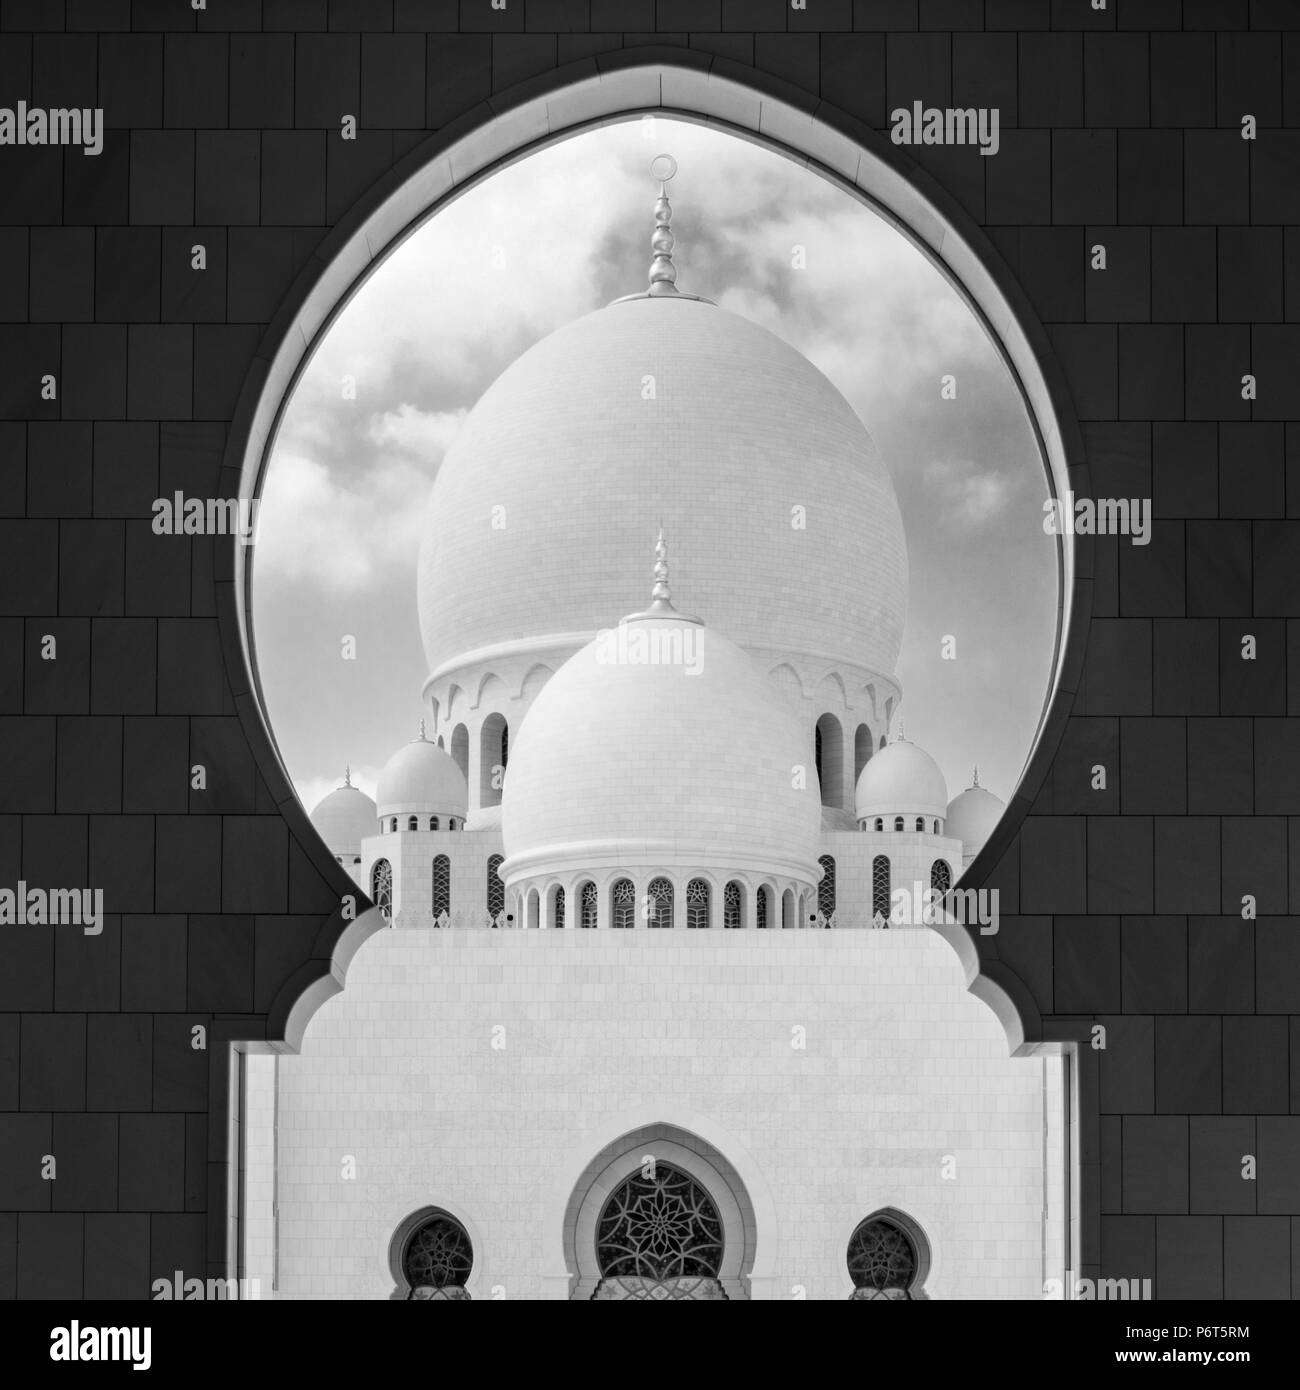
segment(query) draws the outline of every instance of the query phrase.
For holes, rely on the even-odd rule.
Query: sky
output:
[[[309,810],[352,769],[352,781],[371,794],[386,758],[417,733],[425,671],[416,610],[416,559],[428,495],[444,452],[479,395],[522,351],[557,327],[646,284],[656,187],[647,173],[652,156],[668,150],[680,166],[670,186],[679,286],[768,327],[807,356],[843,392],[878,444],[899,496],[909,556],[909,607],[899,668],[905,736],[937,758],[952,796],[969,784],[975,763],[982,783],[1009,801],[1029,752],[1050,679],[1057,594],[1054,540],[1041,529],[1048,487],[1028,417],[1014,382],[972,312],[938,270],[884,219],[833,184],[774,150],[703,125],[658,117],[595,129],[520,158],[448,203],[383,260],[334,321],[295,386],[267,465],[253,561],[252,596],[256,657],[272,731],[301,800]],[[956,399],[940,399],[943,376],[956,377]],[[955,638],[956,660],[941,656],[948,636]],[[342,656],[350,636],[356,659]]]

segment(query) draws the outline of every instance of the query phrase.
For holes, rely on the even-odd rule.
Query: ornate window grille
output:
[[[818,912],[828,920],[836,911],[836,864],[833,856],[825,855],[818,858],[824,874],[818,885],[817,892]]]
[[[769,890],[765,887],[760,887],[757,893],[756,902],[756,928],[761,929],[767,928],[769,924]]]
[[[611,925],[616,928],[631,928],[635,927],[636,911],[636,902],[634,885],[630,879],[620,879],[613,884],[611,891]]]
[[[494,853],[488,859],[486,869],[486,904],[488,913],[495,919],[504,911],[505,901],[505,887],[497,872],[503,860],[503,856]]]
[[[724,928],[740,928],[743,923],[743,896],[740,884],[734,880],[726,885],[724,892]]]
[[[580,893],[580,913],[579,924],[581,928],[596,928],[598,921],[598,891],[594,882],[589,880],[583,884]]]
[[[392,871],[390,862],[384,858],[374,864],[371,875],[371,898],[380,911],[385,920],[391,920],[392,912]]]
[[[450,915],[450,861],[447,855],[436,855],[432,865],[432,910],[435,918],[445,913]]]
[[[932,889],[940,893],[947,893],[952,885],[952,879],[950,867],[945,860],[936,860],[932,865],[930,879]]]
[[[850,1238],[847,1255],[848,1271],[855,1287],[853,1299],[911,1299],[919,1268],[918,1252],[912,1238],[899,1226],[883,1217],[862,1221]]]
[[[562,930],[565,926],[565,910],[566,902],[565,891],[563,887],[557,887],[555,894],[554,907],[554,927]]]
[[[687,886],[687,928],[708,928],[710,924],[710,887],[707,881],[699,878],[690,880]]]
[[[646,924],[650,928],[671,928],[673,924],[673,885],[667,878],[659,877],[651,881],[647,890],[650,913]]]
[[[889,857],[877,854],[872,860],[872,904],[873,916],[880,913],[887,921],[891,912],[891,874]]]
[[[644,1280],[658,1286],[680,1279],[719,1279],[724,1243],[722,1222],[714,1202],[705,1189],[689,1175],[667,1164],[656,1162],[630,1176],[609,1196],[596,1227],[596,1252],[602,1279]]]
[[[402,1273],[410,1288],[409,1298],[414,1300],[454,1296],[458,1289],[461,1297],[467,1297],[464,1290],[473,1268],[473,1249],[469,1237],[460,1224],[444,1214],[437,1214],[422,1222],[408,1237],[402,1257]]]
[[[508,766],[509,740],[509,733],[508,724],[503,722],[501,733],[500,750],[500,765],[504,771]]]

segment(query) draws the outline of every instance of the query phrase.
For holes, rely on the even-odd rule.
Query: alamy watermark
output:
[[[910,889],[901,887],[893,890],[890,896],[891,909],[888,920],[890,926],[933,926],[952,921],[968,926],[977,926],[981,935],[993,935],[999,931],[999,889],[938,889],[914,880]]]
[[[81,926],[85,936],[98,936],[103,930],[103,889],[63,888],[45,889],[28,886],[25,880],[19,880],[16,889],[0,887],[0,925],[66,925]]]
[[[1049,535],[1128,535],[1133,545],[1145,546],[1151,541],[1151,498],[1076,498],[1072,492],[1066,492],[1062,498],[1049,499],[1043,503],[1043,531]]]
[[[694,623],[670,624],[624,623],[613,629],[602,629],[597,634],[595,655],[599,665],[665,665],[682,667],[687,676],[698,676],[703,672],[705,639],[703,627]]]
[[[925,107],[920,100],[914,101],[911,108],[901,107],[890,112],[890,138],[895,145],[977,145],[982,156],[996,155],[1000,145],[1000,108],[949,108]]]
[[[156,498],[151,509],[153,514],[152,531],[159,535],[237,535],[243,546],[255,543],[259,504],[257,499],[243,497],[239,498],[187,497],[179,489],[172,496]]]
[[[83,156],[97,156],[102,152],[104,140],[103,108],[52,109],[29,107],[25,101],[18,101],[16,108],[0,107],[0,145],[36,146],[57,145],[81,145]]]

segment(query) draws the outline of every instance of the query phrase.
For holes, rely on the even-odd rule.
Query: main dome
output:
[[[537,696],[521,725],[503,789],[502,823],[506,881],[537,874],[656,864],[776,874],[816,883],[820,805],[815,788],[799,788],[795,769],[809,763],[807,741],[776,690],[744,652],[717,632],[675,614],[665,617],[642,615],[602,634],[566,662]],[[682,658],[655,661],[655,650]]]
[[[823,658],[892,676],[905,620],[907,563],[901,517],[891,480],[867,431],[838,389],[802,355],[770,331],[703,300],[642,296],[615,303],[560,328],[522,354],[482,395],[449,448],[432,491],[419,560],[418,595],[422,638],[431,675],[482,649],[554,635],[572,636],[575,647],[612,621],[610,598],[639,589],[645,536],[661,523],[674,538],[678,589],[699,596],[696,611],[741,646]]]

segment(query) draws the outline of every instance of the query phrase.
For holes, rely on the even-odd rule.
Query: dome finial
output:
[[[426,741],[426,725],[424,717],[420,718],[419,726],[418,741]]]
[[[907,741],[905,737],[905,725],[903,720],[900,716],[896,741]]]
[[[352,784],[350,780],[350,764],[345,764],[345,779],[344,786],[350,788]]]
[[[666,191],[666,185],[674,176],[677,170],[676,160],[669,154],[660,154],[653,159],[650,166],[652,175],[659,183],[659,195],[655,205],[655,228],[652,238],[653,259],[649,271],[649,294],[653,296],[674,295],[678,293],[675,285],[676,269],[671,259],[675,241],[671,228],[672,209]]]
[[[973,771],[973,787],[976,788],[980,787],[979,778],[978,765],[975,765]]]
[[[671,601],[671,592],[669,584],[669,572],[667,560],[667,548],[662,525],[660,523],[655,549],[656,560],[653,568],[654,582],[652,589],[652,604],[649,612],[654,613],[674,614],[676,612]]]

